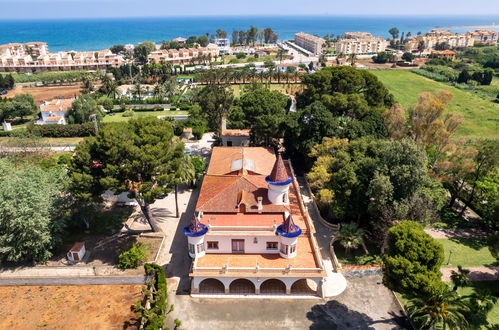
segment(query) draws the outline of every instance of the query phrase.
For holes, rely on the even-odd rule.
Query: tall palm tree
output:
[[[176,212],[176,217],[179,218],[178,195],[178,185],[180,184],[192,182],[196,177],[196,170],[191,160],[191,157],[186,153],[184,153],[183,157],[178,159],[176,164],[176,169],[171,183],[174,185],[175,196]]]
[[[446,286],[445,290],[441,293],[429,298],[415,298],[411,300],[407,309],[408,314],[413,321],[418,325],[420,329],[428,329],[432,330],[439,329],[448,329],[457,330],[470,328],[469,324],[464,314],[468,312],[469,308],[464,300],[457,293]]]
[[[356,249],[360,246],[364,246],[363,247],[367,255],[367,250],[364,243],[363,237],[364,231],[360,228],[359,228],[357,224],[353,223],[347,224],[342,224],[340,230],[336,236],[336,240],[338,240],[340,245],[345,248],[346,255],[347,253],[348,255],[351,249]]]
[[[469,286],[471,282],[468,276],[470,272],[471,271],[467,269],[463,269],[461,265],[458,265],[457,268],[458,268],[457,272],[453,270],[450,277],[452,282],[453,282],[453,291],[455,291],[460,287],[462,287]]]
[[[356,54],[353,53],[349,55],[349,58],[348,56],[351,66],[353,66],[355,64],[357,59]]]

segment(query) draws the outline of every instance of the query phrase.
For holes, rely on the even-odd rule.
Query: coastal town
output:
[[[428,31],[402,31],[393,26],[387,39],[367,31],[345,31],[340,35],[296,32],[293,39],[283,41],[271,27],[250,26],[247,30],[218,30],[198,36],[181,35],[169,40],[110,45],[108,49],[88,51],[74,50],[52,52],[45,41],[0,44],[0,202],[0,329],[60,328],[103,329],[491,329],[499,325],[498,207],[499,29],[482,27],[455,34],[452,29],[435,28]]]

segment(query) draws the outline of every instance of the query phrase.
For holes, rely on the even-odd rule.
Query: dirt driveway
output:
[[[193,330],[251,329],[256,330],[293,329],[311,329],[315,330],[324,329],[404,329],[409,328],[406,319],[402,317],[397,303],[392,293],[382,285],[380,275],[373,275],[360,278],[348,278],[348,286],[345,292],[338,297],[327,301],[320,299],[299,300],[283,299],[204,299],[192,298],[187,295],[169,295],[170,302],[175,304],[174,317],[181,319],[183,328]]]

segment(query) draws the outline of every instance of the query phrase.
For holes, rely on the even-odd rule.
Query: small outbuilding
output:
[[[85,242],[76,242],[72,247],[67,254],[67,256],[68,260],[74,262],[78,262],[82,260],[86,252],[85,246]]]

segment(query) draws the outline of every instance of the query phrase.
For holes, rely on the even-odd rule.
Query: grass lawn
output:
[[[353,265],[372,265],[381,263],[381,259],[379,253],[379,248],[373,244],[367,244],[367,248],[370,253],[366,255],[361,247],[354,249],[350,250],[347,255],[345,249],[337,242],[335,242],[334,247],[334,251],[337,257],[339,262],[344,266]]]
[[[449,105],[449,111],[463,114],[465,119],[463,123],[456,134],[457,137],[466,138],[497,138],[499,115],[499,104],[495,103],[490,100],[484,99],[472,92],[458,89],[452,86],[423,77],[406,70],[372,70],[371,72],[377,76],[393,94],[396,100],[405,108],[417,102],[418,95],[422,92],[435,92],[442,89],[449,91],[454,96]]]
[[[482,281],[480,282],[472,282],[471,286],[463,288],[458,288],[458,293],[462,296],[468,295],[473,293],[477,289],[485,289],[490,291],[494,296],[499,297],[499,281]],[[492,325],[499,324],[499,303],[496,303],[492,310],[488,313],[487,318],[488,322]],[[395,294],[405,309],[409,302],[408,297],[398,293]],[[486,327],[481,327],[484,329]]]
[[[127,121],[132,118],[137,118],[149,116],[169,116],[188,115],[188,111],[172,111],[167,110],[163,111],[136,111],[134,112],[134,116],[130,117],[123,117],[124,112],[120,113],[116,113],[111,115],[107,115],[103,118],[103,122],[105,123],[114,122],[122,122]]]
[[[82,141],[84,139],[81,137],[66,137],[62,138],[43,138],[37,139],[32,141],[38,145],[58,146],[75,145]],[[24,139],[16,137],[0,137],[0,146],[16,147],[17,146],[29,146]]]
[[[458,265],[465,267],[475,267],[496,265],[496,261],[489,252],[486,241],[481,238],[454,238],[450,239],[438,239],[436,240],[444,246],[444,256],[443,267],[455,267]],[[450,260],[451,265],[447,265],[451,251],[452,253]]]

